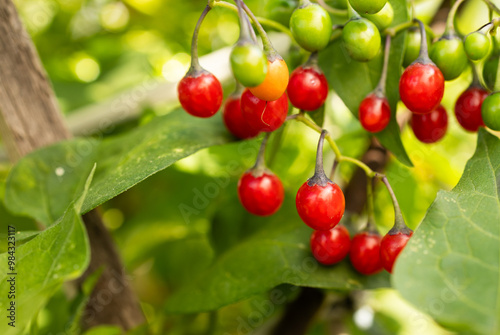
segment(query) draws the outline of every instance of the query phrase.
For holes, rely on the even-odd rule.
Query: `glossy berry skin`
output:
[[[361,14],[374,14],[378,12],[383,8],[387,1],[388,0],[349,0],[350,3],[353,9],[357,12]]]
[[[444,92],[444,78],[442,73],[434,64],[430,63],[424,64],[419,62],[415,62],[406,68],[400,79],[399,86],[399,90],[401,101],[405,104],[408,109],[414,113],[421,114],[429,113],[439,105],[442,99]]]
[[[446,111],[443,106],[440,105],[435,109],[431,112],[427,114],[412,114],[411,125],[414,133],[418,140],[424,143],[434,143],[438,141],[443,138],[446,133],[447,128],[448,124],[448,117]]]
[[[241,107],[243,116],[251,128],[252,128],[256,131],[270,132],[279,128],[285,121],[288,111],[288,100],[285,92],[278,100],[268,102],[255,97],[247,88],[242,95],[241,100]]]
[[[242,204],[247,211],[255,215],[262,216],[268,216],[274,214],[282,205],[284,197],[284,192],[282,184],[279,178],[269,171],[267,171],[254,175],[251,170],[243,174],[238,183],[238,196]]]
[[[227,129],[235,136],[241,139],[246,139],[251,138],[256,136],[259,132],[253,129],[249,126],[247,122],[244,118],[241,110],[240,99],[240,95],[236,96],[231,96],[227,99],[224,107],[223,118],[225,124]]]
[[[388,2],[387,2],[382,9],[378,12],[374,14],[366,14],[360,13],[361,16],[369,20],[376,25],[379,30],[381,31],[390,26],[394,18],[394,11],[392,5]]]
[[[328,95],[328,83],[325,76],[318,67],[315,66],[305,67],[300,66],[294,70],[291,75],[287,90],[290,101],[296,108],[308,111],[313,111],[321,107],[325,101]]]
[[[273,101],[279,99],[283,94],[286,90],[288,83],[289,77],[289,73],[287,65],[285,61],[281,58],[277,58],[272,61],[268,61],[268,70],[265,78],[263,82],[258,86],[249,88],[252,94],[262,100],[269,101]]]
[[[482,107],[482,117],[485,125],[489,128],[496,131],[500,131],[500,93],[493,93],[486,98],[483,102]]]
[[[345,206],[345,200],[343,192],[337,184],[329,182],[324,186],[317,184],[310,185],[306,181],[298,191],[296,197],[296,205],[298,213],[302,220],[310,227],[316,230],[330,230],[338,224],[344,214]]]
[[[374,58],[379,52],[381,44],[381,39],[380,34],[376,26],[369,20],[362,18],[358,18],[350,21],[346,24],[342,30],[342,38],[346,49],[350,57],[356,61],[365,62]]]
[[[391,114],[389,103],[385,97],[380,97],[372,93],[364,98],[359,107],[359,112],[358,116],[361,124],[365,130],[374,133],[379,132],[386,128],[389,123]]]
[[[466,130],[473,132],[477,132],[478,128],[485,125],[484,124],[481,113],[481,107],[484,100],[488,95],[488,92],[480,88],[476,87],[471,87],[460,95],[456,102],[454,110],[457,120],[462,127]]]
[[[329,42],[332,30],[332,21],[327,11],[317,4],[310,4],[301,8],[297,8],[292,14],[289,25],[292,34],[299,45],[308,51],[312,52],[321,50],[325,48]]]
[[[432,45],[430,49],[429,55],[431,59],[441,71],[445,79],[449,81],[455,79],[460,76],[465,69],[468,63],[467,56],[465,52],[462,40],[458,37],[453,35],[451,36],[445,36]]]
[[[351,242],[350,257],[351,263],[356,270],[362,274],[367,275],[375,274],[383,269],[382,263],[380,257],[380,245],[382,238],[379,234],[364,231],[355,235]]]
[[[221,106],[223,97],[223,90],[221,84],[215,76],[208,72],[204,71],[197,75],[186,75],[179,83],[177,88],[178,92],[178,97],[181,104],[185,111],[194,116],[203,118],[207,118],[213,116],[218,111]]]
[[[340,225],[330,230],[320,231],[314,231],[310,239],[311,250],[316,260],[320,263],[326,265],[331,265],[339,262],[345,258],[349,252],[351,243],[348,230],[344,226]]]
[[[258,46],[251,43],[244,43],[238,44],[232,49],[230,56],[230,62],[233,74],[240,83],[246,87],[252,87],[260,85],[265,80],[268,69],[268,61],[263,51]]]
[[[490,42],[488,37],[484,33],[478,32],[474,32],[466,36],[464,44],[464,48],[467,55],[471,60],[477,61],[482,59],[486,57],[489,51],[490,47]]]
[[[412,236],[413,232],[408,235],[401,232],[399,232],[393,235],[388,234],[383,237],[380,244],[380,256],[381,262],[384,268],[390,273],[392,273],[393,267],[396,260],[400,253],[406,245],[411,236]]]

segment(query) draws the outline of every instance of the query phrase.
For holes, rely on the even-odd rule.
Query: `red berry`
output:
[[[389,124],[391,113],[389,103],[385,97],[380,97],[373,93],[372,93],[364,98],[359,107],[359,119],[364,129],[368,131],[373,133],[382,131]]]
[[[197,75],[187,75],[178,83],[178,98],[183,108],[190,114],[197,117],[207,118],[215,114],[221,106],[223,98],[223,90],[221,85],[217,78],[212,74],[206,71],[204,71]]]
[[[325,76],[318,67],[304,67],[300,66],[292,72],[288,85],[287,91],[291,104],[297,108],[308,111],[313,111],[321,107],[327,98],[328,92],[328,84]]]
[[[238,194],[240,201],[247,211],[255,215],[264,216],[268,216],[276,212],[282,204],[284,197],[284,192],[282,184],[279,178],[270,171],[261,172],[260,174],[253,174],[252,169],[242,175],[238,183]]]
[[[478,128],[485,125],[484,124],[481,113],[481,109],[484,99],[488,96],[488,92],[483,89],[476,87],[471,87],[463,92],[457,100],[455,106],[455,113],[457,120],[462,127],[467,130],[473,132],[477,132]]]
[[[241,107],[243,116],[249,125],[255,130],[269,132],[276,130],[284,123],[288,112],[288,100],[285,92],[278,100],[268,102],[255,97],[247,88],[242,95],[241,100]]]
[[[439,141],[445,134],[447,129],[448,121],[448,117],[446,111],[443,106],[439,105],[438,107],[431,112],[427,114],[412,114],[411,124],[413,131],[415,135],[421,142],[426,143],[433,143]]]
[[[399,90],[401,101],[405,104],[408,109],[414,113],[421,114],[429,113],[437,107],[441,101],[444,93],[444,77],[440,70],[432,63],[423,64],[423,63],[416,62],[406,68],[400,79]]]
[[[330,230],[320,231],[314,231],[311,236],[310,243],[313,255],[317,261],[325,265],[329,265],[337,263],[346,257],[349,252],[351,243],[348,230],[344,226],[340,225]]]
[[[227,98],[224,108],[223,119],[227,129],[235,136],[241,139],[245,139],[255,137],[259,132],[250,127],[247,122],[244,118],[241,110],[240,99],[241,96],[231,96]]]
[[[365,275],[369,275],[374,274],[382,270],[383,268],[380,258],[380,249],[381,237],[379,234],[365,231],[355,235],[351,243],[350,260],[354,268],[359,272]]]
[[[344,194],[338,185],[330,181],[323,186],[316,183],[309,184],[309,180],[301,186],[296,196],[296,205],[298,213],[302,220],[310,227],[316,230],[330,230],[338,224],[344,214],[345,204]]]
[[[393,267],[396,260],[398,256],[403,249],[414,232],[410,231],[408,235],[402,232],[399,232],[392,235],[389,233],[382,238],[380,246],[380,256],[383,267],[390,273],[392,273]]]

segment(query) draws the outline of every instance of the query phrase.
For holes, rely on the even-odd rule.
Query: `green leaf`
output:
[[[479,133],[476,152],[466,165],[463,176],[455,188],[449,192],[440,192],[417,230],[398,260],[393,278],[393,282],[404,298],[433,317],[441,324],[465,334],[500,334],[500,268],[500,140],[482,129]]]
[[[83,194],[71,205],[58,222],[21,246],[17,247],[14,254],[12,249],[0,255],[0,262],[6,266],[15,256],[15,267],[0,273],[0,290],[5,293],[0,296],[0,309],[4,311],[15,308],[15,312],[8,311],[8,316],[15,314],[15,318],[0,323],[0,333],[6,335],[20,333],[46,302],[57,290],[63,282],[79,277],[86,269],[90,260],[90,248],[87,234],[80,217],[81,205],[87,193],[95,168],[94,168],[85,182]],[[16,321],[13,327],[7,323]]]
[[[312,111],[307,113],[315,123],[321,127],[323,127],[325,116],[325,107],[324,103],[321,107],[316,110]]]
[[[87,139],[77,139],[61,143],[35,152],[21,159],[8,176],[5,198],[6,207],[14,213],[28,215],[46,224],[50,224],[60,217],[74,197],[81,184],[81,175],[87,175],[97,161],[97,169],[92,183],[82,208],[82,213],[87,212],[128,189],[155,173],[188,156],[201,149],[230,142],[231,138],[225,129],[220,118],[203,119],[195,118],[180,110],[154,120],[145,125],[126,134],[103,140]]]
[[[276,286],[285,283],[301,286],[343,290],[361,289],[365,287],[378,287],[387,285],[388,277],[386,273],[368,277],[360,275],[354,271],[347,261],[331,267],[320,266],[310,253],[309,238],[312,230],[297,220],[276,220],[244,242],[238,244],[220,256],[213,266],[204,271],[194,280],[184,286],[172,295],[167,302],[166,311],[176,313],[190,313],[214,310],[226,305],[242,300],[271,289]]]
[[[319,54],[319,63],[327,78],[329,83],[355,117],[358,117],[358,108],[365,96],[374,90],[378,83],[382,69],[383,57],[382,50],[376,58],[368,62],[358,62],[351,59],[343,45],[343,41],[340,37],[326,49]],[[399,97],[399,83],[406,33],[401,33],[392,39],[386,85],[386,93],[392,113],[390,122],[386,129],[375,135],[385,147],[389,150],[405,165],[413,166],[401,141],[399,127],[396,121],[396,110]],[[390,0],[394,10],[394,19],[392,26],[409,21],[409,16],[406,1],[402,0]]]

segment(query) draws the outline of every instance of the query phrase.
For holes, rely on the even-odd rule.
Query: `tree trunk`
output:
[[[71,137],[58,108],[53,91],[30,37],[22,25],[12,0],[0,0],[0,131],[10,159],[13,163],[33,150]],[[104,266],[104,270],[91,296],[82,320],[84,329],[101,324],[114,324],[129,329],[143,323],[145,320],[136,297],[128,284],[120,257],[109,233],[105,228],[98,212],[95,210],[83,216],[90,240],[91,250],[91,262],[87,271],[76,283],[81,284],[89,274]]]

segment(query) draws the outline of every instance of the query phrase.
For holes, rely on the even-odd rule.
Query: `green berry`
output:
[[[387,1],[388,0],[349,0],[350,4],[351,4],[352,8],[360,14],[374,14],[378,12],[383,8]]]
[[[483,78],[487,87],[487,88],[492,89],[494,88],[499,61],[499,55],[493,55],[484,63],[483,72]]]
[[[467,55],[471,60],[476,61],[480,60],[486,57],[489,51],[490,47],[490,42],[488,38],[484,33],[478,32],[474,32],[466,36],[464,45],[465,51]]]
[[[481,110],[482,117],[485,125],[489,128],[496,131],[500,131],[500,92],[496,92],[488,96],[483,102]]]
[[[373,59],[378,53],[380,49],[381,41],[380,33],[375,25],[369,20],[362,18],[358,18],[350,21],[345,25],[342,31],[342,38],[349,55],[355,60],[363,62]]]
[[[318,51],[324,49],[327,45],[329,43],[332,30],[332,22],[330,16],[323,8],[316,4],[309,4],[304,7],[296,9],[292,14],[290,21],[290,29],[297,43],[303,48],[311,52]]]
[[[368,19],[373,23],[376,25],[379,30],[382,30],[390,26],[392,22],[394,17],[394,13],[392,5],[388,2],[387,2],[383,8],[378,12],[374,14],[359,14],[363,17]]]
[[[445,35],[432,45],[430,52],[430,58],[442,72],[445,80],[453,80],[460,76],[465,69],[468,63],[467,55],[466,55],[462,41],[457,35]]]
[[[230,61],[232,70],[235,77],[241,84],[247,87],[252,87],[257,86],[263,82],[267,73],[268,61],[263,51],[256,45],[249,42],[244,42],[242,43],[238,43],[233,49],[230,56]]]

